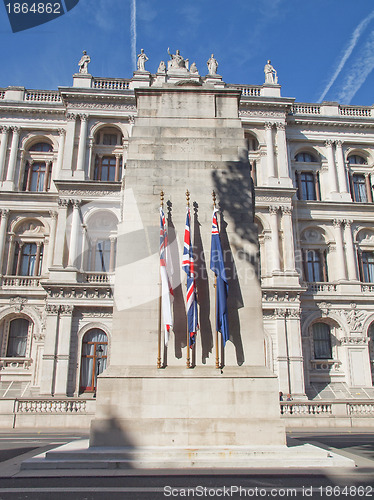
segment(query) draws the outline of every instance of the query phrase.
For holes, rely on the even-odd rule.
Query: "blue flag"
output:
[[[229,338],[228,315],[227,303],[228,291],[228,283],[226,275],[222,250],[218,228],[216,212],[216,208],[213,212],[211,248],[211,253],[210,268],[215,274],[217,279],[216,288],[216,330],[221,332],[224,346]]]

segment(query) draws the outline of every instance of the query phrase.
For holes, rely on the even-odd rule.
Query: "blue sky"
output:
[[[72,84],[72,75],[76,70],[83,48],[91,55],[90,72],[95,76],[131,78],[133,70],[133,47],[136,34],[136,53],[143,47],[149,59],[145,69],[155,73],[160,61],[168,59],[167,48],[174,52],[178,48],[184,57],[196,62],[200,74],[205,75],[207,71],[206,61],[213,51],[219,63],[218,71],[227,83],[262,84],[264,80],[263,66],[269,58],[278,73],[283,96],[295,97],[298,102],[338,101],[343,104],[374,105],[374,0],[164,0],[80,0],[79,4],[67,14],[46,24],[21,32],[12,34],[4,6],[0,6],[0,35],[2,40],[0,86],[22,85],[30,89],[55,89]],[[133,2],[136,3],[136,33],[131,15]]]

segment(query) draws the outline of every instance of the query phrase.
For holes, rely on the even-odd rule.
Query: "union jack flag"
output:
[[[162,207],[160,207],[160,266],[161,284],[162,306],[163,323],[165,328],[165,333],[164,337],[166,347],[168,344],[170,330],[173,324],[172,317],[172,304],[174,297],[171,281],[171,265],[168,246],[168,238],[165,217]]]
[[[187,207],[186,221],[184,239],[184,250],[182,262],[182,269],[187,273],[187,293],[186,298],[187,316],[189,336],[189,344],[191,348],[195,343],[196,335],[198,327],[198,323],[197,304],[194,268],[193,249],[191,241],[190,220],[190,209]]]

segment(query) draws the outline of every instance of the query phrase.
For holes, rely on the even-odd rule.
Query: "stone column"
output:
[[[300,324],[300,309],[292,308],[287,311],[285,330],[287,345],[288,368],[289,378],[289,392],[294,397],[306,399],[305,393],[303,353],[302,348],[302,340]]]
[[[4,258],[4,252],[6,240],[7,231],[9,215],[9,210],[5,209],[2,209],[1,212],[0,234],[0,273],[1,275],[3,270],[4,264],[3,260]]]
[[[60,173],[60,179],[71,179],[73,175],[72,172],[72,167],[73,157],[75,145],[75,138],[76,120],[77,116],[73,113],[67,113],[66,117],[67,119],[66,131],[66,135],[63,156],[63,160],[62,169]]]
[[[33,275],[36,276],[40,275],[39,274],[39,268],[40,264],[41,252],[42,242],[40,241],[36,243],[37,247],[36,255],[35,260],[34,271]]]
[[[80,117],[81,123],[79,140],[78,151],[77,167],[76,169],[77,173],[80,172],[84,172],[85,166],[86,153],[87,131],[87,124],[88,126],[87,119],[88,119],[87,115],[81,114]]]
[[[78,254],[78,244],[80,229],[80,214],[79,210],[80,204],[80,200],[72,200],[73,208],[70,243],[69,248],[69,256],[68,265],[71,267],[76,267],[76,261]]]
[[[18,257],[16,267],[16,276],[19,276],[21,271],[22,257],[24,242],[20,241],[18,245]]]
[[[278,160],[278,178],[290,178],[289,172],[288,159],[286,143],[286,134],[285,132],[286,124],[279,122],[276,123],[277,133],[277,138]]]
[[[329,173],[329,179],[331,184],[330,187],[330,193],[334,193],[338,192],[338,185],[337,174],[335,164],[333,148],[333,141],[329,140],[328,139],[325,143],[327,150],[328,169]]]
[[[5,126],[1,127],[1,134],[0,155],[0,181],[2,181],[4,177],[5,160],[6,158],[8,139],[9,127]]]
[[[123,147],[122,166],[122,178],[126,177],[125,176],[126,167],[128,151],[128,140],[123,138]]]
[[[57,212],[53,211],[49,211],[49,214],[51,218],[50,229],[49,243],[48,247],[47,264],[47,271],[49,271],[50,267],[52,267],[53,262],[53,258],[55,247],[56,234],[57,220]]]
[[[120,181],[120,155],[116,155],[115,158],[116,158],[115,175],[115,181]]]
[[[60,199],[58,202],[59,206],[58,215],[58,220],[57,227],[55,248],[53,256],[53,266],[62,267],[64,266],[64,257],[66,242],[66,229],[67,215],[67,211],[69,204],[69,200],[65,199]]]
[[[42,357],[42,361],[40,389],[40,393],[44,395],[54,395],[56,360],[56,344],[58,339],[59,305],[51,304],[47,303],[45,308],[46,316],[45,333],[44,352]]]
[[[69,363],[70,355],[71,333],[73,306],[71,305],[62,305],[60,308],[60,316],[56,358],[56,362],[55,393],[56,396],[67,396]]]
[[[94,172],[95,164],[93,154],[94,141],[94,137],[90,136],[88,140],[89,142],[89,157],[88,176],[89,180],[95,179],[94,178]]]
[[[346,174],[344,158],[342,146],[342,141],[338,140],[339,141],[335,141],[336,146],[337,168],[339,187],[340,193],[348,193],[348,189],[347,176]]]
[[[56,169],[54,173],[53,174],[53,179],[54,179],[58,180],[60,176],[60,172],[62,168],[63,164],[64,151],[65,143],[66,132],[65,129],[59,129],[59,146],[56,165]]]
[[[272,262],[272,267],[271,272],[276,271],[280,271],[280,254],[279,243],[278,220],[278,214],[279,206],[269,206],[270,218],[270,222],[272,242],[272,248],[271,246],[272,256],[271,260]]]
[[[289,360],[287,336],[286,325],[287,308],[276,308],[274,312],[273,320],[275,321],[277,336],[278,350],[278,355],[277,360],[278,364],[278,368],[279,390],[285,394],[289,393],[291,389],[290,384],[290,377]]]
[[[6,269],[6,275],[11,275],[12,273],[14,259],[15,239],[15,235],[14,233],[10,233],[9,238],[9,243],[7,260]]]
[[[267,158],[267,171],[268,177],[275,177],[275,169],[274,154],[273,137],[272,130],[273,124],[271,123],[265,123],[266,136]]]
[[[10,156],[9,158],[8,169],[5,183],[4,184],[5,188],[10,190],[14,190],[15,182],[15,172],[17,160],[18,147],[19,143],[20,127],[12,127],[13,132],[11,146]]]
[[[358,275],[356,255],[352,233],[352,220],[345,220],[345,226],[344,237],[346,245],[346,255],[347,261],[348,279],[351,280],[358,280]]]
[[[295,265],[294,242],[293,236],[292,213],[292,207],[281,206],[282,216],[282,221],[284,241],[284,271],[295,271]]]
[[[336,256],[337,258],[335,264],[336,275],[336,279],[341,280],[345,280],[347,279],[345,258],[343,242],[342,224],[343,220],[335,219],[333,222],[335,236],[336,246]]]

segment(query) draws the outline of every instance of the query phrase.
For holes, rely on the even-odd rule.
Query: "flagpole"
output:
[[[159,318],[158,339],[158,349],[157,364],[157,368],[160,369],[161,367],[161,342],[162,320],[162,287],[161,270],[159,267],[160,294],[159,292]],[[162,190],[160,193],[160,206],[163,210],[164,204],[164,193]]]
[[[190,336],[188,320],[188,310],[187,312],[187,354],[186,367],[189,368],[190,368]],[[191,208],[190,207],[190,194],[187,188],[186,195],[187,205],[187,209]]]
[[[214,285],[215,291],[215,322],[216,326],[215,333],[216,355],[216,369],[219,369],[219,339],[217,327],[217,276],[215,275]],[[216,208],[216,194],[214,190],[213,190],[212,194],[213,202],[213,210],[217,209]]]

